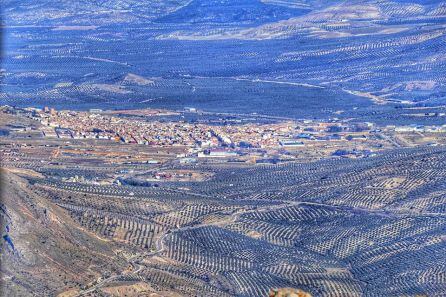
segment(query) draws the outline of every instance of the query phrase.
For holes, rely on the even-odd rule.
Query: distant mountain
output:
[[[2,62],[3,85],[0,100],[22,101],[37,98],[72,101],[83,100],[122,101],[123,98],[147,102],[148,99],[186,96],[198,100],[209,97],[207,83],[215,83],[212,90],[215,101],[233,97],[234,90],[219,87],[221,77],[228,78],[306,84],[349,92],[382,102],[425,105],[444,105],[446,101],[446,85],[444,71],[446,64],[446,1],[428,0],[165,0],[95,0],[91,1],[21,0],[3,0],[3,22],[12,27],[5,31],[6,55]],[[206,77],[206,87],[196,88],[172,80],[181,80],[184,77]],[[266,88],[261,98],[274,98],[276,90]],[[237,84],[243,96],[256,93]]]
[[[262,0],[263,3],[273,4],[282,6],[291,7],[299,7],[315,9],[332,5],[342,2],[346,0]]]
[[[192,0],[189,4],[166,16],[162,17],[157,20],[159,22],[182,23],[261,23],[294,17],[309,12],[310,8],[297,8],[266,4],[258,0],[247,0],[243,1],[231,0]]]
[[[188,0],[166,0],[160,1],[152,0],[148,1],[128,0],[96,0],[88,1],[82,0],[78,1],[60,0],[62,1],[50,0],[41,0],[37,1],[27,0],[6,0],[2,2],[2,22],[11,25],[21,24],[26,25],[72,25],[76,24],[81,25],[104,25],[126,23],[133,23],[146,22],[167,14],[180,8],[188,3]]]
[[[235,0],[150,0],[146,1],[128,0],[94,0],[90,1],[46,0],[33,1],[29,0],[4,0],[2,4],[2,22],[11,25],[43,25],[48,26],[59,25],[97,25],[146,23],[153,21],[160,23],[219,24],[242,24],[261,25],[267,23],[294,18],[311,13],[318,15],[325,12],[327,8],[339,7],[339,11],[336,11],[335,18],[341,17],[345,19],[350,19],[350,12],[373,7],[377,9],[377,13],[384,18],[396,18],[415,17],[422,14],[433,16],[446,16],[446,1],[422,0],[367,0],[363,1],[359,0],[248,0],[239,1]],[[333,15],[328,13],[326,20]]]
[[[68,1],[42,0],[37,2],[29,0],[6,0],[2,2],[3,17],[2,21],[10,25],[19,24],[60,25],[103,25],[125,23],[138,23],[156,20],[162,23],[237,23],[259,24],[298,16],[310,11],[310,7],[291,7],[269,3],[264,3],[259,0],[246,0],[242,1],[232,0],[172,0],[154,1],[118,0]]]
[[[289,0],[284,3],[279,0],[269,0],[268,3],[281,4],[286,6],[303,5],[312,8],[304,14],[289,18],[237,30],[224,31],[212,29],[207,31],[199,32],[193,31],[189,32],[173,32],[168,36],[177,39],[203,39],[207,40],[236,39],[246,39],[257,40],[285,38],[302,34],[314,37],[329,38],[398,33],[411,27],[418,26],[424,20],[431,22],[436,18],[446,17],[446,2],[430,1],[400,1],[377,0],[359,1],[355,0],[341,1],[304,1],[295,1]],[[444,20],[438,19],[437,23]]]

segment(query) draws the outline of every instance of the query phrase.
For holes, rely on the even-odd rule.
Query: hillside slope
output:
[[[5,296],[53,296],[65,291],[76,291],[83,285],[94,281],[103,274],[112,274],[125,268],[125,263],[116,256],[109,242],[102,240],[93,234],[79,228],[65,211],[51,203],[30,189],[28,182],[7,170],[2,169],[1,174],[1,209],[2,237],[0,245],[1,255],[1,272],[4,280],[1,285],[2,291],[0,295]]]

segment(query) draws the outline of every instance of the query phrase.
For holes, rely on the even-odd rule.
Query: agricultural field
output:
[[[0,23],[0,192],[0,296],[48,296],[255,297],[446,296],[446,1],[436,0],[97,0],[88,1],[52,0],[2,0]]]
[[[225,158],[212,161],[198,158],[196,162],[182,162],[181,147],[161,147],[116,142],[112,140],[47,137],[37,134],[40,124],[30,120],[21,113],[2,113],[1,128],[8,134],[1,138],[2,166],[2,273],[6,282],[2,288],[8,296],[46,295],[75,296],[114,296],[148,294],[167,296],[264,296],[290,287],[314,296],[441,296],[446,289],[445,275],[446,181],[446,139],[438,134],[443,144],[435,146],[410,141],[410,137],[396,147],[378,150],[374,156],[360,158],[320,157],[307,162],[295,161],[273,164],[238,162]],[[8,123],[22,123],[31,128],[17,128]]]
[[[236,1],[150,1],[145,5],[132,1],[83,2],[76,5],[66,0],[57,5],[52,1],[41,1],[40,5],[31,8],[26,2],[6,1],[2,31],[5,39],[2,67],[2,89],[0,103],[10,105],[86,109],[94,107],[129,108],[160,107],[170,109],[180,109],[191,106],[211,111],[257,113],[294,117],[359,117],[388,123],[415,121],[400,108],[417,107],[443,108],[445,98],[444,63],[446,5],[440,1],[367,1],[361,6],[354,1],[266,1],[250,0],[238,5]],[[417,123],[428,123],[433,118],[417,118]]]

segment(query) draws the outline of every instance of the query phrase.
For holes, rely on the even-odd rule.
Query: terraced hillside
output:
[[[357,160],[346,159],[326,160],[315,162],[249,166],[223,163],[193,164],[166,163],[163,169],[213,172],[209,180],[197,182],[160,182],[156,186],[102,185],[96,183],[65,181],[63,176],[86,175],[94,169],[106,176],[121,171],[123,165],[97,162],[83,170],[80,162],[67,161],[62,168],[54,158],[52,162],[31,161],[39,156],[22,155],[23,163],[6,156],[4,166],[10,171],[5,175],[2,210],[4,226],[2,248],[3,259],[2,272],[8,276],[7,292],[42,292],[46,294],[73,291],[76,296],[100,296],[106,292],[168,292],[182,296],[266,296],[272,288],[298,288],[317,296],[442,296],[446,291],[445,269],[446,191],[446,149],[442,147],[420,147],[386,152],[376,157]],[[29,266],[30,262],[58,266],[62,273],[43,276],[36,272],[40,264]],[[69,277],[84,261],[91,269],[87,276]],[[73,244],[82,244],[87,248],[75,252],[69,247]],[[30,216],[35,223],[31,225],[23,224],[24,216]],[[36,258],[29,259],[32,249],[39,249]],[[141,165],[131,170],[148,170]],[[24,268],[33,278],[25,277]],[[34,237],[25,242],[31,232]],[[95,254],[100,246],[101,255]],[[111,262],[100,257],[110,257]]]

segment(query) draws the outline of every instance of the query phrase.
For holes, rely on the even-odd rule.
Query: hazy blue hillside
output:
[[[291,8],[274,5],[270,5],[263,3],[259,0],[247,0],[243,1],[231,0],[192,0],[189,4],[159,19],[158,21],[174,23],[224,23],[255,24],[291,18],[291,17],[303,14],[311,9],[303,9]]]
[[[27,0],[22,1],[12,0],[6,0],[2,2],[3,14],[3,22],[12,25],[18,24],[27,25],[104,25],[124,23],[126,24],[143,22],[154,19],[172,12],[188,4],[188,0],[139,1],[135,0],[115,0],[69,1],[41,0],[37,1]]]
[[[3,32],[5,43],[1,73],[3,83],[0,104],[59,104],[76,103],[78,107],[106,103],[144,106],[161,105],[178,108],[193,104],[213,110],[237,106],[246,111],[286,114],[286,110],[279,111],[279,106],[298,108],[294,115],[318,116],[316,106],[321,109],[321,115],[350,116],[354,114],[381,114],[402,106],[444,106],[446,102],[446,1],[397,0],[337,1],[315,0],[251,0],[243,1],[227,0],[111,1],[16,1],[6,0],[4,4]],[[218,86],[222,81],[233,82],[231,91]],[[330,89],[331,95],[322,95],[312,90],[316,88]],[[276,109],[259,108],[282,100]],[[122,80],[130,74],[142,79]],[[203,91],[202,82],[213,88]]]

